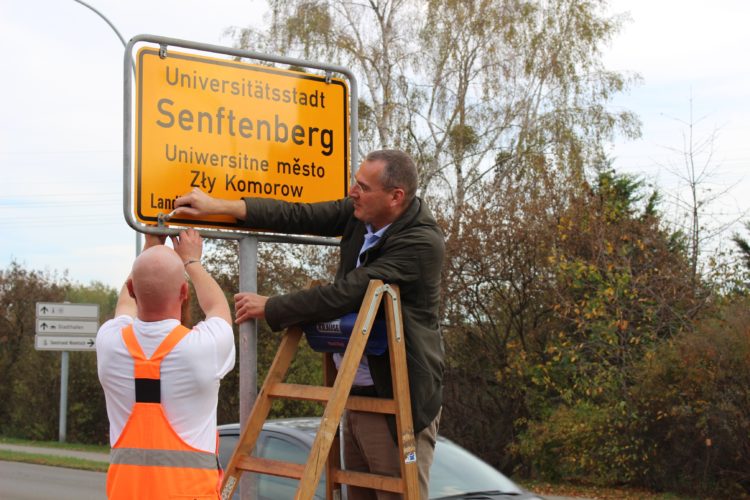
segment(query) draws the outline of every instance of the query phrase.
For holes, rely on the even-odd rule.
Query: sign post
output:
[[[48,350],[71,351],[75,350],[94,351],[95,347],[94,343],[98,327],[99,308],[98,304],[82,304],[37,302],[36,307],[36,326],[35,349],[40,350]]]
[[[258,381],[257,370],[257,341],[258,323],[257,318],[241,323],[239,327],[239,344],[240,348],[239,367],[239,380],[240,402],[239,415],[241,426],[247,421],[257,396]],[[258,238],[252,235],[244,238],[239,242],[239,291],[257,293],[257,285]],[[253,497],[248,493],[256,491],[256,482],[252,474],[247,474],[240,478],[240,492],[246,498]]]
[[[69,370],[69,351],[74,350],[95,351],[95,336],[98,329],[99,304],[84,304],[36,302],[36,326],[35,349],[40,350],[62,350],[59,425],[59,442],[66,442],[67,401]]]

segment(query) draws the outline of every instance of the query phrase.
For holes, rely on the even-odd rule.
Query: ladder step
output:
[[[239,458],[236,468],[247,472],[253,472],[289,478],[298,480],[302,478],[304,468],[304,464],[299,464],[255,457],[246,455]]]
[[[398,493],[403,493],[405,488],[403,479],[396,477],[385,476],[368,473],[351,471],[338,469],[334,469],[333,474],[334,482],[341,484],[356,486]]]
[[[340,484],[350,485],[398,493],[404,493],[404,483],[401,478],[385,476],[368,473],[333,469],[333,475],[334,481]],[[243,456],[238,460],[236,468],[245,472],[252,472],[299,480],[303,477],[304,464],[299,464],[249,456]]]
[[[324,386],[312,386],[300,384],[280,383],[271,384],[267,389],[268,396],[274,398],[281,398],[323,402],[328,402],[333,392],[333,388]],[[393,399],[389,399],[360,396],[349,396],[346,403],[345,407],[350,410],[375,413],[392,414],[396,414],[396,404]]]

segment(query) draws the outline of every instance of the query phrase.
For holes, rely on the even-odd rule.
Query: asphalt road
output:
[[[0,461],[0,498],[8,500],[101,500],[106,499],[105,489],[106,479],[105,473],[78,470],[22,463]]]

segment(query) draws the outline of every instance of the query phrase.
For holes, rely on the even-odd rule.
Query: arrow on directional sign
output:
[[[95,351],[95,338],[91,336],[69,335],[59,335],[39,334],[35,336],[35,348],[38,350],[76,351]]]
[[[77,319],[98,320],[99,312],[99,306],[96,304],[70,303],[52,303],[36,302],[36,313],[37,319],[51,319],[63,319],[72,320]]]
[[[98,329],[98,322],[95,320],[89,320],[43,319],[36,318],[36,333],[43,333],[49,335],[65,335],[69,334],[88,335],[95,335]]]

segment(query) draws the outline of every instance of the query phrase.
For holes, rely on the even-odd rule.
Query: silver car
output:
[[[491,466],[466,450],[442,436],[438,436],[434,458],[430,473],[430,499],[437,500],[457,499],[486,500],[511,499],[520,500],[543,500],[539,497],[524,490]],[[288,419],[270,420],[266,422],[256,444],[256,456],[301,464],[305,464],[320,422],[320,418],[296,418]],[[264,500],[284,500],[294,498],[298,480],[262,474],[257,476],[258,498]],[[226,468],[238,441],[240,432],[239,424],[219,425],[220,446],[219,453],[222,466]],[[325,500],[325,476],[318,486],[314,499]]]

